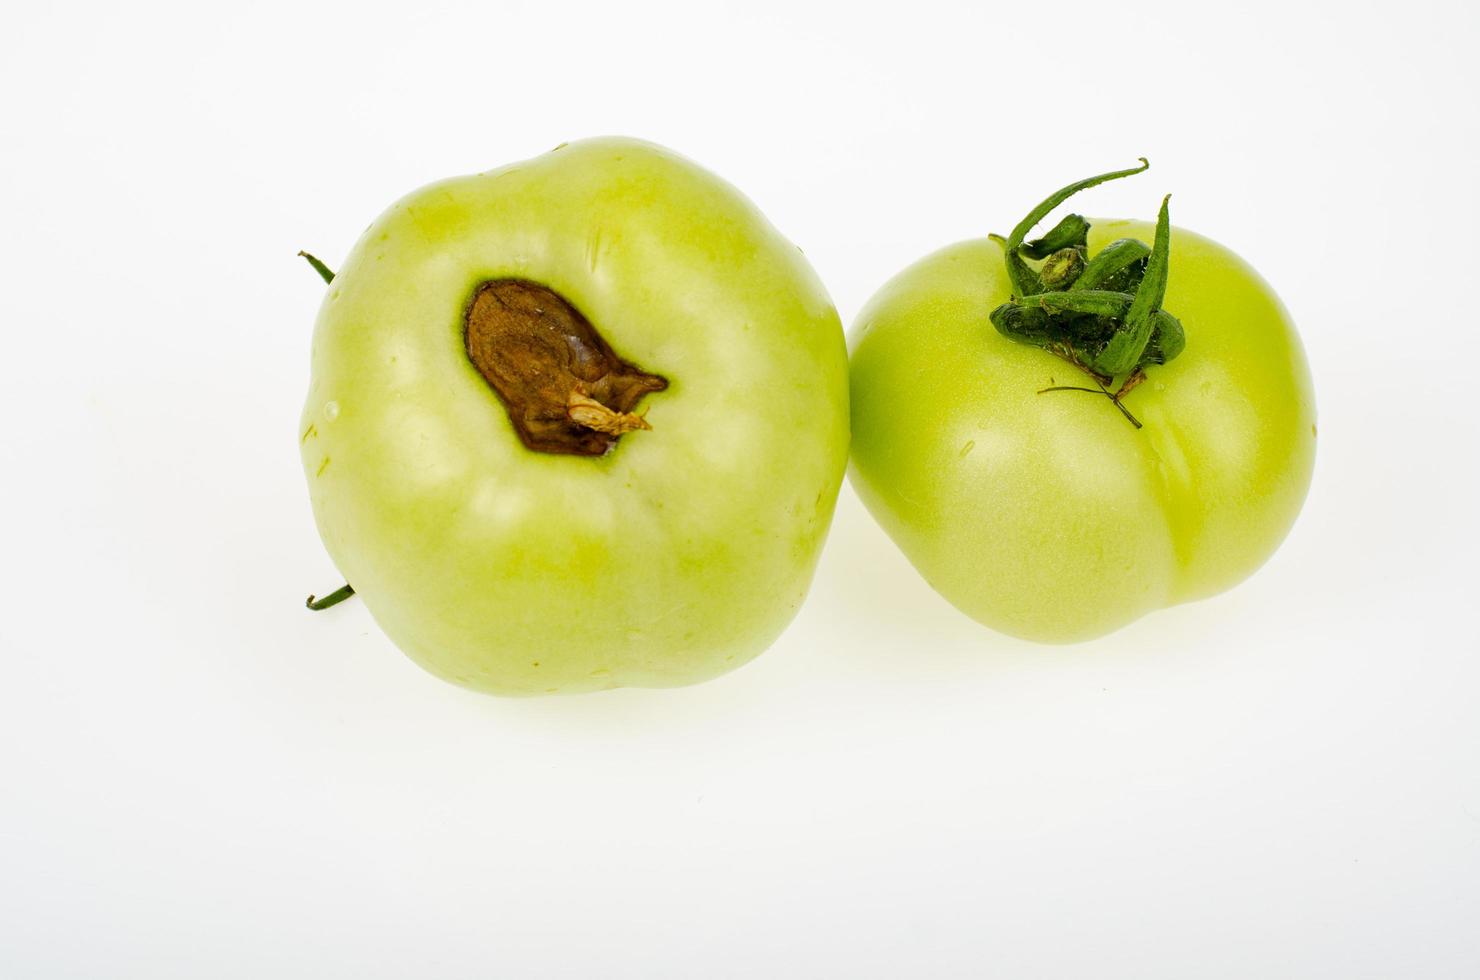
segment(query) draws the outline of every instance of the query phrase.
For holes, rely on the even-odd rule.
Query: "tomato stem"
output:
[[[1095,367],[1110,375],[1128,374],[1138,368],[1155,326],[1154,313],[1159,310],[1165,295],[1168,269],[1169,243],[1169,215],[1167,194],[1160,207],[1152,249],[1143,275],[1128,311],[1124,315],[1123,325],[1111,338],[1097,359]]]
[[[320,599],[311,594],[307,597],[306,606],[310,611],[321,611],[336,605],[354,595],[356,590],[347,583],[332,593]]]
[[[1098,175],[1073,183],[1055,192],[1032,209],[1007,237],[1004,247],[1009,278],[1013,284],[1015,298],[1036,292],[1036,275],[1026,264],[1019,253],[1028,232],[1053,210],[1077,192],[1108,181],[1140,173],[1149,168],[1147,158],[1140,158],[1142,166]],[[1039,243],[1055,237],[1076,217],[1081,235],[1088,232],[1089,223],[1079,216],[1069,216]]]
[[[1135,239],[1120,239],[1104,247],[1087,264],[1076,281],[1072,284],[1071,289],[1083,291],[1101,289],[1104,284],[1139,261],[1144,261],[1149,258],[1151,249],[1144,243]]]
[[[305,259],[323,279],[326,284],[331,283],[335,277],[335,273],[330,270],[325,264],[313,255],[301,249],[297,254]]]
[[[1143,425],[1124,405],[1120,399],[1121,392],[1112,393],[1095,379],[1099,388],[1092,388],[1080,386],[1066,386],[1058,385],[1048,387],[1038,390],[1038,394],[1060,391],[1079,391],[1094,394],[1102,394],[1107,397],[1133,426],[1137,429],[1141,429]],[[1122,390],[1128,390],[1123,386]]]
[[[1016,342],[1036,346],[1064,358],[1093,379],[1097,388],[1054,386],[1043,391],[1078,390],[1105,394],[1138,430],[1142,425],[1122,404],[1120,398],[1145,380],[1145,366],[1169,362],[1185,348],[1185,334],[1179,320],[1162,308],[1167,288],[1170,246],[1169,195],[1161,202],[1152,245],[1131,238],[1114,241],[1092,257],[1088,254],[1089,222],[1077,213],[1066,216],[1039,239],[1025,242],[1026,235],[1057,206],[1081,190],[1147,170],[1150,162],[1141,157],[1139,167],[1094,176],[1063,187],[1035,206],[1007,237],[988,236],[1002,247],[1012,299],[991,311],[989,318],[998,332]],[[1124,379],[1116,392],[1107,387],[1116,377]],[[1028,265],[1028,259],[1042,264],[1036,268]]]

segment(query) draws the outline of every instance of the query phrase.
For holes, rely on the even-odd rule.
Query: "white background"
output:
[[[465,4],[15,6],[0,27],[0,421],[0,974],[9,977],[1472,977],[1480,975],[1480,643],[1476,637],[1477,461],[1476,8],[1468,3],[857,5],[484,3]],[[777,646],[749,667],[701,687],[514,702],[444,685],[398,654],[356,602],[310,616],[302,597],[340,584],[313,531],[295,432],[321,284],[294,252],[314,249],[333,266],[381,208],[416,185],[538,154],[565,140],[610,132],[667,143],[737,184],[813,259],[847,323],[886,277],[941,244],[1004,230],[1060,183],[1150,156],[1150,174],[1091,191],[1087,213],[1145,216],[1172,190],[1175,220],[1233,246],[1277,286],[1301,326],[1317,384],[1321,436],[1314,488],[1294,533],[1261,573],[1223,597],[1164,612],[1097,643],[1061,650],[1008,641],[964,619],[922,583],[846,488],[809,602]]]

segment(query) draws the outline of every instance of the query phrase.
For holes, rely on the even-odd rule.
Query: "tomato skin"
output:
[[[1205,237],[1174,227],[1171,239],[1171,275],[1164,304],[1186,327],[1187,349],[1172,362],[1147,368],[1148,380],[1126,396],[1125,404],[1145,426],[1137,431],[1103,396],[1079,391],[1037,393],[1048,385],[1094,385],[1067,362],[1041,349],[1013,342],[993,329],[987,314],[1010,297],[1001,247],[990,239],[961,242],[927,256],[884,285],[860,313],[851,336],[852,482],[869,510],[932,586],[967,615],[1004,633],[1044,642],[1076,642],[1104,635],[1157,608],[1218,594],[1246,578],[1276,550],[1297,517],[1311,481],[1316,443],[1315,399],[1304,351],[1288,314],[1269,286],[1235,254]],[[1155,228],[1146,222],[1096,220],[1088,237],[1091,254],[1120,237],[1150,241]]]

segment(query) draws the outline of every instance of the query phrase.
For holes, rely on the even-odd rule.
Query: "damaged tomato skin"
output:
[[[300,428],[301,453],[319,531],[332,558],[389,637],[425,669],[459,684],[500,695],[570,693],[622,686],[672,686],[702,681],[739,666],[769,646],[803,602],[829,524],[846,460],[848,437],[846,348],[834,305],[804,257],[736,189],[677,154],[637,139],[604,138],[565,145],[532,160],[426,187],[397,202],[365,232],[328,287],[314,334],[311,381]],[[468,359],[463,318],[479,284],[498,279],[528,280],[551,288],[580,310],[622,357],[667,379],[668,388],[646,395],[639,408],[652,430],[626,433],[605,456],[536,453],[522,443],[497,395]]]
[[[1288,314],[1268,284],[1232,252],[1202,236],[1173,227],[1166,309],[1175,310],[1186,328],[1187,348],[1173,362],[1148,368],[1148,380],[1124,398],[1144,427],[1137,431],[1102,396],[1077,391],[1038,393],[1051,385],[1093,385],[1078,370],[1053,354],[1005,339],[987,318],[1010,294],[1000,246],[989,240],[962,242],[922,259],[884,286],[859,314],[852,335],[852,483],[867,507],[930,584],[964,613],[998,631],[1041,642],[1078,642],[1107,634],[1158,608],[1216,594],[1244,580],[1274,552],[1293,524],[1311,483],[1316,443],[1315,399],[1304,350]],[[1091,254],[1119,237],[1150,241],[1155,230],[1147,222],[1095,220],[1090,233]]]

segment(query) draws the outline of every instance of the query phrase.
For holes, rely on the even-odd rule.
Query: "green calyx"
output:
[[[1120,397],[1144,380],[1146,366],[1170,362],[1185,348],[1185,333],[1177,318],[1162,308],[1168,275],[1169,243],[1168,197],[1162,200],[1152,245],[1133,239],[1118,239],[1090,257],[1086,240],[1090,224],[1082,215],[1069,214],[1039,239],[1024,241],[1028,233],[1053,210],[1077,192],[1105,182],[1143,172],[1150,165],[1143,157],[1140,167],[1094,176],[1062,188],[1034,208],[1005,239],[992,235],[1002,246],[1013,297],[990,313],[991,324],[1005,337],[1052,352],[1087,372],[1096,383],[1095,389],[1058,386],[1046,390],[1080,390],[1106,394],[1137,428],[1141,425],[1120,403]],[[1114,392],[1106,387],[1117,377],[1124,380]]]

